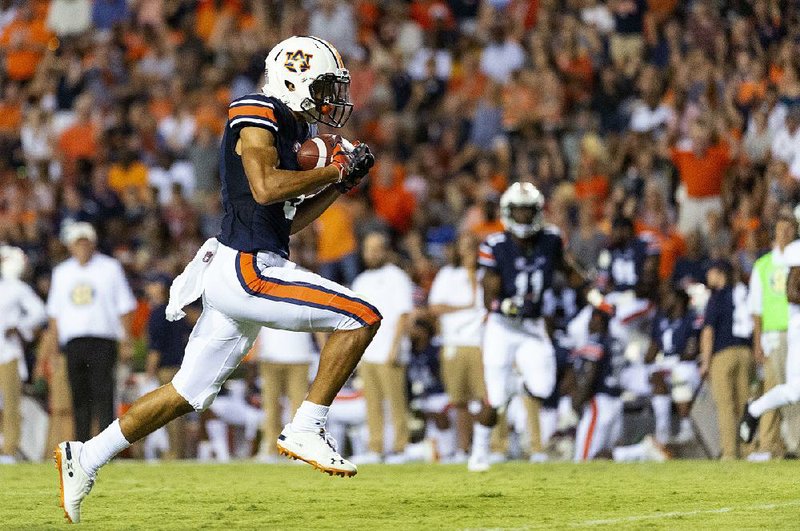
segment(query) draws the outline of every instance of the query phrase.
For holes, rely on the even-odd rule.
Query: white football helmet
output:
[[[266,71],[266,82],[262,90],[265,94],[275,97],[287,105],[291,110],[302,114],[309,123],[317,122],[334,127],[342,127],[349,118],[352,111],[352,104],[349,99],[350,76],[342,61],[340,54],[330,43],[313,36],[293,36],[277,44],[269,53],[265,61]]]
[[[502,195],[500,199],[500,217],[505,228],[515,236],[519,238],[526,238],[531,236],[542,229],[544,224],[543,210],[544,206],[544,198],[540,191],[530,182],[515,182]],[[514,219],[511,212],[515,208],[528,208],[533,210],[529,221],[520,222]]]
[[[0,278],[7,279],[18,279],[21,277],[26,265],[26,258],[22,249],[16,247],[5,245],[0,246]]]

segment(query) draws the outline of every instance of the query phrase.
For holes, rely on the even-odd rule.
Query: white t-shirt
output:
[[[259,334],[258,341],[258,356],[260,360],[275,363],[296,364],[311,363],[317,350],[311,333],[289,331],[264,327]]]
[[[367,299],[377,307],[383,317],[381,326],[363,355],[362,360],[372,363],[383,363],[387,362],[401,316],[413,310],[413,283],[407,274],[394,264],[387,264],[380,268],[364,271],[355,278],[352,287],[353,291]],[[401,363],[407,362],[410,348],[410,341],[405,337],[401,343],[399,359]]]
[[[460,307],[471,305],[471,308],[443,314],[439,317],[443,346],[462,346],[477,347],[481,345],[483,326],[486,312],[483,302],[483,292],[479,280],[474,290],[470,282],[468,270],[462,267],[444,266],[437,274],[433,281],[428,301],[430,305],[444,305]]]
[[[125,276],[122,266],[116,259],[96,252],[86,265],[82,266],[76,259],[71,258],[54,267],[47,305],[47,315],[56,320],[59,344],[63,345],[73,338],[82,337],[95,337],[113,339],[120,339],[124,337],[124,331],[120,317],[136,309],[136,301]]]
[[[787,268],[800,267],[800,238],[791,243],[784,249],[783,256],[783,260]],[[795,320],[800,320],[800,305],[791,303],[789,303],[789,313],[790,327],[798,323],[794,323]]]
[[[771,152],[772,156],[789,164],[800,154],[800,129],[796,130],[793,135],[785,126],[776,132],[771,145]]]
[[[5,363],[22,358],[23,346],[19,338],[15,334],[7,338],[5,334],[7,330],[17,328],[25,340],[31,340],[35,329],[47,321],[44,304],[39,297],[28,284],[20,280],[14,279],[0,279],[0,365]]]

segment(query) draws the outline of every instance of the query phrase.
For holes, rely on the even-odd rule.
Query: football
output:
[[[343,140],[341,136],[333,134],[323,134],[307,140],[301,145],[297,153],[297,159],[301,170],[308,170],[323,167],[331,163],[331,157],[335,145]]]

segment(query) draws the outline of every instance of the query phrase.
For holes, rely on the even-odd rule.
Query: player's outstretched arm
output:
[[[264,205],[289,200],[305,194],[312,193],[327,185],[340,181],[340,170],[332,165],[306,171],[294,171],[278,169],[278,153],[274,143],[274,135],[265,129],[254,127],[246,127],[241,130],[236,152],[241,156],[244,169],[255,201]]]

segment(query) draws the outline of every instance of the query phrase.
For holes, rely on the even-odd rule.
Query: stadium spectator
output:
[[[787,245],[795,239],[797,234],[797,222],[791,212],[782,211],[775,227],[772,250],[760,258],[755,262],[749,284],[749,305],[753,320],[753,357],[757,366],[763,367],[764,373],[763,392],[785,381],[787,346],[786,332],[788,328],[788,302],[786,294],[786,281],[788,274],[788,269],[783,260],[783,252]],[[759,422],[759,437],[756,451],[748,456],[749,460],[756,461],[782,457],[785,452],[781,434],[781,410],[766,411]]]
[[[742,416],[748,398],[750,377],[752,373],[752,362],[750,348],[753,325],[747,302],[747,287],[736,280],[732,267],[728,261],[718,260],[712,263],[707,273],[707,285],[713,292],[707,304],[700,344],[700,370],[702,378],[708,376],[717,412],[722,460],[731,460],[739,458],[738,421]]]
[[[257,455],[260,461],[269,463],[277,461],[277,454],[274,442],[279,436],[284,425],[284,419],[288,420],[292,412],[297,410],[306,395],[310,378],[309,370],[315,355],[318,350],[314,343],[314,336],[309,333],[300,333],[264,328],[260,333],[257,340],[256,349],[258,356],[261,381],[261,398],[264,415],[262,427],[262,444]]]
[[[169,383],[177,372],[183,359],[184,351],[191,329],[191,324],[184,319],[176,321],[167,321],[165,312],[168,300],[168,291],[171,280],[168,275],[155,273],[147,277],[144,288],[150,309],[147,321],[147,334],[148,352],[145,371],[148,376],[162,385]],[[170,448],[162,457],[169,459],[181,459],[186,457],[185,448],[185,420],[180,418],[166,426]]]
[[[456,456],[456,461],[466,461],[470,447],[473,420],[468,410],[469,401],[482,401],[485,395],[481,352],[482,328],[485,312],[482,290],[480,286],[477,260],[478,241],[471,233],[462,233],[456,242],[452,263],[441,268],[433,281],[428,299],[430,313],[438,318],[442,344],[441,377],[451,405],[455,410],[457,439],[460,455]]]
[[[47,313],[50,319],[50,327],[56,330],[58,342],[66,357],[75,421],[75,436],[83,442],[91,437],[93,418],[101,431],[114,420],[114,372],[119,355],[124,360],[130,359],[130,328],[132,313],[137,306],[121,265],[117,260],[94,251],[98,235],[89,223],[77,222],[66,226],[63,233],[63,242],[69,249],[71,257],[54,268],[47,304]]]
[[[363,463],[380,461],[382,455],[387,454],[387,461],[402,460],[404,451],[409,441],[409,419],[405,365],[408,360],[410,344],[407,336],[410,316],[413,309],[413,285],[406,272],[390,262],[389,240],[385,234],[373,232],[365,236],[362,248],[362,255],[366,269],[353,281],[353,291],[373,301],[383,316],[381,327],[366,350],[357,370],[363,382],[369,433],[369,453],[356,459]],[[390,444],[384,446],[385,401],[390,410],[394,439]]]
[[[21,425],[20,403],[22,386],[21,374],[28,375],[23,353],[24,343],[30,342],[46,319],[44,303],[28,285],[19,278],[22,274],[25,266],[25,257],[22,249],[6,246],[0,246],[0,393],[3,399],[3,445],[0,454],[0,464],[15,463],[20,441]]]

